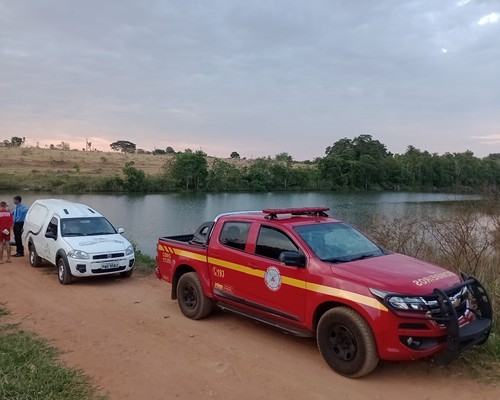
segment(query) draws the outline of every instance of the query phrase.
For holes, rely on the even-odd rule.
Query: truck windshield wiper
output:
[[[347,260],[344,258],[324,258],[326,259],[321,259],[321,261],[326,262],[337,264],[338,263],[344,263],[349,261],[351,260]]]
[[[368,254],[363,254],[361,255],[350,259],[349,261],[355,261],[370,258],[377,257],[382,254],[370,253]]]

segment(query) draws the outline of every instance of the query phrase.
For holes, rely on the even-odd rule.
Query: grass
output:
[[[155,269],[157,265],[155,258],[145,254],[141,252],[141,250],[137,249],[135,251],[136,263],[134,268],[139,272],[145,275],[152,273]]]
[[[492,332],[487,342],[481,346],[474,347],[468,351],[461,354],[454,368],[456,370],[461,370],[467,373],[484,382],[498,384],[500,381],[500,334],[496,331]]]
[[[64,366],[58,358],[58,351],[44,340],[32,333],[23,331],[15,324],[0,323],[0,400],[36,400],[40,399],[53,400],[82,400],[105,399],[96,389],[85,375],[81,371]],[[0,318],[8,313],[7,309],[0,303]]]

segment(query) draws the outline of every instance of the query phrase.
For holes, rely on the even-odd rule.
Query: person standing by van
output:
[[[12,215],[8,209],[6,202],[2,201],[0,204],[0,264],[3,264],[3,260],[4,246],[6,250],[6,262],[9,263],[11,262],[10,257],[10,240],[11,230],[13,223],[13,219]]]
[[[21,196],[14,196],[14,203],[16,207],[12,213],[14,222],[14,237],[16,245],[16,254],[13,255],[13,257],[24,257],[24,247],[22,243],[22,236],[21,236],[24,223],[28,209],[22,204],[22,200]]]

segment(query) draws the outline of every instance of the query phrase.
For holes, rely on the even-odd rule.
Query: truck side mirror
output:
[[[284,251],[282,252],[281,252],[279,257],[279,261],[287,266],[293,266],[303,268],[306,266],[306,259],[304,255],[304,254],[298,252],[292,251]]]
[[[123,234],[124,232],[124,228],[121,228],[121,227],[117,229],[118,234]]]

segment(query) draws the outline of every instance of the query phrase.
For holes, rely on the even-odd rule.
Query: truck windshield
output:
[[[64,237],[68,237],[104,235],[116,234],[117,232],[107,219],[103,217],[92,217],[90,218],[77,218],[61,219],[61,235]]]
[[[331,223],[297,226],[293,228],[318,258],[325,262],[338,263],[342,263],[347,262],[384,255],[384,251],[359,231],[347,224],[339,222]]]

